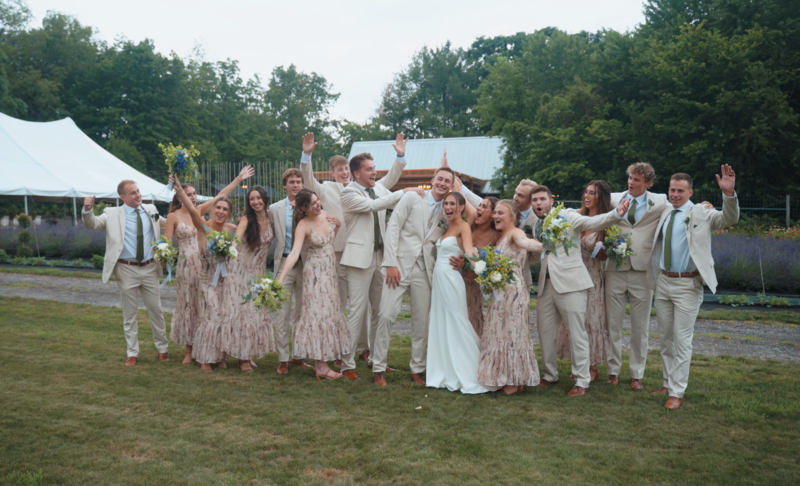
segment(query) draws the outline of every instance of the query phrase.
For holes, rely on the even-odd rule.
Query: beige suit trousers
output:
[[[404,277],[396,288],[391,288],[384,284],[380,304],[379,321],[375,336],[375,343],[373,351],[373,373],[382,372],[386,370],[389,345],[392,327],[396,320],[401,308],[403,296],[406,290],[409,290],[411,303],[411,333],[412,345],[410,367],[411,373],[421,373],[425,372],[427,354],[426,349],[429,323],[431,300],[431,287],[424,261],[421,256],[415,263],[410,274]]]
[[[154,342],[158,353],[168,353],[168,343],[160,299],[159,277],[161,273],[161,266],[155,262],[142,267],[128,265],[117,262],[114,271],[121,297],[124,322],[123,326],[127,345],[127,357],[137,357],[139,353],[138,330],[138,305],[140,295],[148,312]]]
[[[282,308],[277,311],[274,327],[275,331],[275,338],[279,362],[287,362],[291,359],[290,346],[291,333],[290,329],[300,316],[302,305],[303,263],[298,260],[298,264],[291,270],[287,274],[283,284],[288,293],[288,300]],[[286,258],[281,261],[281,268],[277,269],[276,275],[281,275]],[[292,305],[292,299],[294,299],[294,305]]]
[[[655,304],[663,369],[663,386],[668,388],[669,396],[682,398],[687,388],[692,354],[692,343],[695,323],[703,298],[703,285],[699,278],[671,278],[662,274],[657,277]]]
[[[355,369],[355,354],[357,350],[359,338],[362,334],[365,323],[369,321],[368,337],[370,342],[375,343],[375,330],[377,329],[379,315],[375,310],[379,309],[384,278],[384,273],[381,267],[383,256],[383,249],[372,253],[372,260],[367,268],[359,268],[350,266],[346,267],[350,302],[349,314],[347,320],[351,338],[351,352],[342,358],[343,365],[340,371]],[[370,307],[373,311],[371,318],[367,321]]]
[[[585,326],[585,319],[588,290],[560,293],[556,291],[548,277],[545,281],[544,289],[540,291],[537,303],[537,322],[543,365],[544,379],[550,381],[558,381],[557,356],[557,348],[556,344],[559,326],[563,319],[569,334],[571,349],[571,363],[572,373],[575,378],[575,385],[584,388],[588,388],[590,383],[590,355],[588,337]]]
[[[605,302],[611,349],[607,370],[608,375],[620,375],[622,363],[622,328],[627,300],[630,300],[631,313],[630,317],[631,325],[631,331],[629,365],[631,379],[642,379],[645,371],[649,338],[649,328],[652,293],[648,285],[646,271],[637,271],[632,269],[625,270],[605,271]]]
[[[347,278],[347,267],[340,264],[343,252],[335,252],[338,286],[342,312],[347,309],[349,289]],[[359,354],[364,351],[370,349],[368,338],[368,328],[367,320],[369,316],[369,312],[367,312],[361,329],[361,333],[358,337],[357,347],[357,351]]]

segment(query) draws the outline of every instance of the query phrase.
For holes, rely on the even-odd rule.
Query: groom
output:
[[[142,205],[142,196],[135,181],[125,180],[118,184],[118,194],[124,205],[120,207],[106,208],[101,216],[95,217],[92,210],[95,197],[85,198],[82,215],[85,227],[89,229],[106,230],[106,249],[102,279],[105,284],[114,273],[120,291],[124,321],[123,326],[127,344],[127,356],[125,366],[131,367],[136,365],[139,352],[138,335],[138,302],[140,294],[148,311],[154,341],[160,361],[169,361],[167,340],[160,299],[159,277],[161,273],[161,266],[155,262],[152,245],[165,227],[166,220],[160,217],[154,205]]]

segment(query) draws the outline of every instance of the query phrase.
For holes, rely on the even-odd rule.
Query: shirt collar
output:
[[[532,210],[532,208],[531,206],[528,210],[522,211],[520,212],[521,216],[521,220],[524,222],[527,219],[530,214]]]
[[[365,192],[365,193],[368,192],[368,189],[360,184],[354,179],[352,181],[351,179],[350,185],[352,185],[361,190]]]
[[[676,209],[680,212],[686,212],[689,208],[692,203],[690,202],[692,201],[687,201],[685,204],[678,208],[674,208]]]
[[[645,201],[647,195],[647,191],[646,190],[643,194],[637,197],[633,197],[629,192],[628,196],[629,195],[631,199],[635,199],[637,203],[637,205],[643,204]]]
[[[289,201],[288,197],[285,199],[286,203],[286,210],[289,211],[293,211],[293,207],[290,200]]]
[[[442,201],[436,201],[433,197],[430,191],[428,191],[427,196],[429,205],[432,206],[440,202]]]
[[[140,205],[139,208],[133,208],[125,204],[124,206],[126,213],[127,214],[131,214],[135,212],[135,209],[143,209]]]

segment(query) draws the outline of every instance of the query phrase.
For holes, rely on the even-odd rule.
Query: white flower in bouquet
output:
[[[618,247],[618,252],[621,254],[625,252],[627,248],[627,243],[623,242]]]
[[[168,244],[166,243],[159,243],[157,246],[158,249],[161,250],[165,250],[168,248]]]
[[[229,251],[230,255],[235,258],[238,256],[238,252],[236,249],[236,248],[231,247]]]
[[[486,267],[486,265],[485,261],[481,260],[478,261],[474,263],[474,270],[476,274],[481,274],[485,271]]]
[[[490,281],[494,282],[495,283],[500,282],[500,281],[502,277],[499,272],[495,272],[497,271],[493,272],[492,272],[489,277]]]

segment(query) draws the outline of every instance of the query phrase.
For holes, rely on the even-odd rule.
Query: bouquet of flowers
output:
[[[256,308],[260,309],[266,307],[273,312],[277,312],[288,299],[288,293],[281,283],[271,277],[273,276],[269,272],[265,275],[251,278],[250,294],[243,296],[242,306],[252,300]]]
[[[168,147],[162,144],[158,145],[165,157],[165,162],[167,165],[169,174],[177,174],[182,178],[187,177],[197,178],[199,174],[197,164],[193,158],[199,156],[199,152],[195,149],[193,145],[186,149],[179,145],[177,147],[169,143]],[[170,183],[167,189],[172,190],[172,183]]]
[[[215,231],[211,231],[207,237],[209,242],[207,247],[215,259],[226,258],[236,258],[238,254],[237,250],[233,245],[240,242],[235,234],[223,231],[219,232]],[[226,277],[227,273],[224,259],[218,262],[214,277],[212,281],[212,286],[216,287],[219,277]]]
[[[542,224],[541,242],[545,250],[542,254],[542,259],[548,250],[557,255],[556,248],[558,244],[562,245],[567,256],[569,249],[578,245],[577,238],[569,236],[569,231],[573,226],[567,219],[559,215],[560,211],[564,209],[563,203],[559,203],[556,207],[551,210]]]
[[[508,284],[516,280],[514,269],[518,264],[507,255],[503,255],[497,250],[490,246],[485,246],[476,257],[469,257],[471,270],[477,274],[476,281],[482,288],[485,294],[496,290],[501,290],[505,291]]]
[[[603,242],[598,242],[592,254],[592,259],[599,253],[600,249],[604,249],[609,260],[616,263],[617,265],[621,265],[626,257],[636,256],[632,249],[632,236],[630,233],[622,234],[619,227],[613,225],[606,230],[606,236]]]
[[[177,260],[178,254],[178,250],[173,246],[172,241],[167,239],[165,235],[161,235],[159,239],[152,244],[154,255],[154,259],[160,262],[166,263],[168,275],[161,285],[162,289],[172,278],[172,266],[174,266]]]

